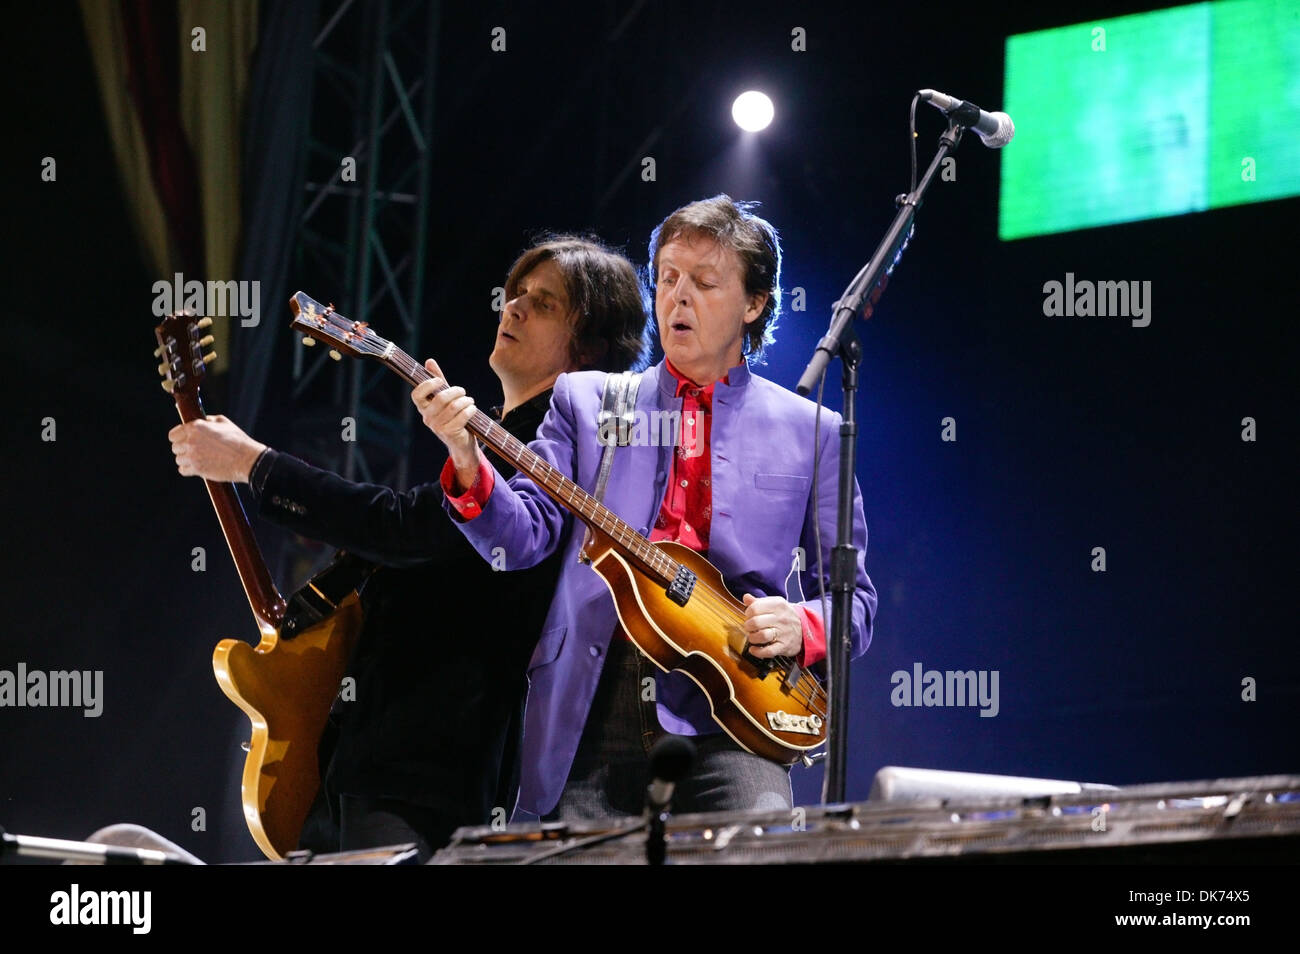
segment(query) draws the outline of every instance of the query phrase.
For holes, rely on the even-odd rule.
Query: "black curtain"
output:
[[[313,42],[318,25],[319,2],[303,0],[290,4],[264,3],[260,35],[245,109],[243,169],[243,230],[238,277],[260,281],[261,323],[255,327],[232,329],[230,386],[227,415],[248,432],[256,434],[277,343],[287,339],[288,276],[303,208],[303,190],[313,77]]]

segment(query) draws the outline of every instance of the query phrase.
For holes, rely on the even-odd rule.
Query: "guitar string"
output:
[[[618,517],[597,502],[579,486],[559,472],[480,411],[476,411],[472,420],[484,431],[499,429],[506,436],[499,438],[513,463],[520,463],[529,455],[536,459],[534,468],[543,467],[547,471],[542,482],[545,489],[566,496],[581,514],[599,522],[599,528],[627,548],[651,570],[665,579],[675,578],[680,563],[657,548]],[[382,358],[392,345],[361,324],[351,322],[334,312],[322,316],[337,330],[344,330],[344,342]],[[712,598],[702,600],[700,606],[726,628],[740,628],[736,622],[736,608],[705,581],[697,579],[695,591]],[[822,685],[803,668],[794,684],[788,688],[789,694],[805,704],[813,713],[824,717],[826,711],[821,704],[828,698]],[[391,359],[400,366],[400,373],[415,385],[433,376],[426,369],[399,349],[393,348]],[[772,657],[775,669],[787,679],[797,661],[787,656]],[[607,526],[602,510],[615,520],[613,527]],[[377,350],[366,347],[368,338],[374,339]],[[545,481],[555,478],[557,486],[551,488]],[[588,515],[585,508],[589,503],[594,511]]]
[[[653,571],[665,579],[676,578],[677,561],[657,549],[648,551],[649,542],[583,491],[581,487],[559,472],[480,411],[475,411],[474,421],[485,433],[500,429],[501,435],[492,434],[504,447],[507,458],[517,465],[524,462],[527,456],[535,457],[533,469],[545,468],[541,482],[544,488],[558,496],[562,496],[584,516],[590,516],[600,529],[627,548]],[[789,689],[789,694],[803,703],[815,714],[825,717],[825,691],[821,684],[804,670]],[[736,626],[735,608],[704,581],[697,581],[696,590],[710,594],[716,602],[706,609],[715,621],[727,626]],[[426,381],[430,376],[427,370],[396,348],[394,358],[406,365],[403,369],[409,378],[422,372]],[[788,656],[773,657],[775,669],[788,679],[790,669],[798,663]],[[614,519],[614,525],[610,527],[601,510]],[[556,486],[549,485],[553,479]]]
[[[664,582],[673,580],[680,564],[657,548],[652,549],[649,542],[588,495],[578,486],[541,459],[537,458],[539,482],[551,495],[564,499],[582,515],[591,517],[597,527],[622,544]],[[744,618],[738,619],[735,607],[704,580],[696,583],[696,592],[711,594],[715,601],[713,605],[702,599],[699,607],[725,628],[738,627]],[[825,691],[810,674],[802,672],[788,692],[820,717],[825,715]],[[772,657],[776,667],[787,679],[791,668],[797,663],[788,657]],[[526,460],[521,450],[507,445],[512,461],[520,465]]]
[[[613,538],[623,544],[665,580],[673,579],[680,564],[662,551],[650,550],[651,543],[610,512],[615,524],[612,529],[598,511],[591,514],[593,520],[600,518],[598,525]],[[542,460],[547,469],[543,476],[542,485],[555,495],[565,497],[580,513],[585,514],[587,504],[609,513],[571,481]],[[738,616],[736,607],[704,580],[697,580],[696,591],[710,594],[716,602],[711,607],[704,601],[699,605],[726,628],[739,628],[744,619]],[[812,676],[802,672],[790,689],[793,696],[811,707],[820,716],[826,712],[818,703],[824,698],[824,691]],[[790,670],[796,663],[790,657],[772,657],[776,667],[788,678]],[[553,478],[559,486],[550,486]]]

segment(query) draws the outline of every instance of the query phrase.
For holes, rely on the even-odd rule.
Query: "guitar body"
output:
[[[242,777],[241,795],[245,820],[256,843],[269,858],[278,859],[297,848],[299,836],[320,786],[318,747],[331,708],[357,642],[363,620],[359,597],[354,591],[341,601],[334,613],[287,640],[269,631],[255,647],[241,640],[231,639],[220,641],[213,654],[213,668],[222,691],[251,719],[252,735]]]
[[[213,653],[214,674],[223,692],[246,713],[253,726],[241,783],[241,802],[250,834],[268,858],[275,860],[294,850],[320,787],[318,748],[330,711],[360,635],[363,615],[357,590],[374,566],[342,551],[287,603],[273,582],[233,483],[204,480],[262,639],[256,646],[234,639],[222,640]],[[199,387],[214,354],[205,351],[214,339],[203,333],[212,320],[175,312],[155,328],[163,389],[172,395],[183,423],[205,418]]]
[[[694,550],[668,540],[652,544],[695,573],[699,581],[685,607],[669,598],[662,583],[651,579],[630,563],[606,535],[596,532],[586,551],[592,565],[610,588],[623,629],[642,652],[664,671],[680,671],[692,679],[710,699],[715,721],[740,745],[752,753],[788,765],[826,742],[825,710],[806,689],[813,677],[805,672],[794,685],[788,683],[782,671],[746,654],[747,639],[742,629],[746,613],[745,605],[728,591],[719,570]]]

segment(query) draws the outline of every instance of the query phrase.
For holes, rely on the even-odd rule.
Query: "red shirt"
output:
[[[677,381],[675,396],[682,399],[680,430],[673,454],[664,498],[649,538],[652,542],[668,540],[680,543],[699,553],[707,553],[711,518],[711,461],[710,444],[712,400],[714,384],[701,388],[678,371],[668,360],[665,366]],[[724,375],[723,382],[728,383],[728,377]]]
[[[665,495],[649,537],[652,542],[671,540],[707,556],[712,507],[710,433],[714,383],[702,387],[684,376],[666,359],[665,366],[677,381],[675,396],[682,399],[681,430],[673,455]],[[441,484],[452,506],[463,519],[468,520],[478,516],[489,497],[494,484],[493,469],[483,460],[474,484],[463,494],[454,494],[455,470],[449,458],[441,474]],[[825,658],[825,633],[821,617],[807,607],[797,606],[802,616],[803,645],[797,661],[807,667]]]

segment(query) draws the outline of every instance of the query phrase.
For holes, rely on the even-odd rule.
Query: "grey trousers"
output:
[[[564,791],[555,810],[545,819],[570,821],[641,815],[645,806],[646,787],[650,781],[648,755],[655,742],[665,734],[657,719],[655,701],[643,698],[644,679],[652,679],[657,668],[617,631],[612,639],[599,684]],[[732,810],[783,810],[793,806],[788,768],[743,750],[723,732],[691,737],[697,748],[695,763],[689,775],[677,784],[671,808],[674,813]]]

